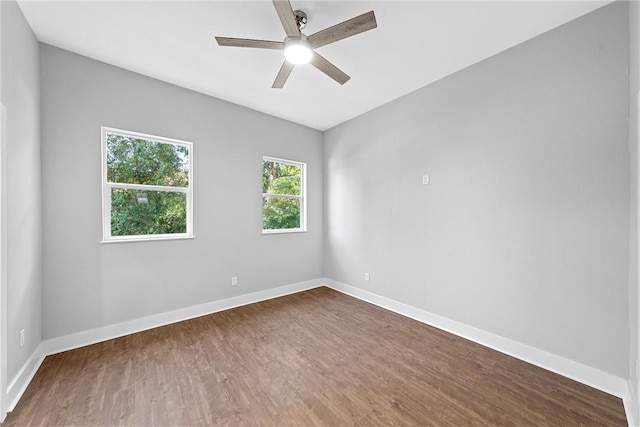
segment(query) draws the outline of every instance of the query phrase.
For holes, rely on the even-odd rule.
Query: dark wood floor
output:
[[[620,399],[426,325],[325,288],[320,288],[210,315],[47,357],[13,413],[9,414],[2,427],[18,425],[326,425],[400,425],[449,426],[491,425],[533,426],[626,425],[623,406]]]

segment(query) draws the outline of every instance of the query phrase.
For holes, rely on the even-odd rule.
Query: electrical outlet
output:
[[[430,176],[428,175],[423,175],[423,185],[426,185],[430,184]]]
[[[19,347],[23,347],[25,343],[25,329],[21,329],[19,333]]]
[[[364,275],[364,280],[368,282],[369,280],[370,282],[370,274],[367,272],[365,272]]]
[[[237,277],[235,276],[231,278],[231,284],[232,286],[236,286],[238,284],[237,281]]]

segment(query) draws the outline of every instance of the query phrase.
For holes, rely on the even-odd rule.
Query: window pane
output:
[[[302,169],[301,165],[264,160],[263,163],[263,193],[274,194],[297,195],[301,195],[301,183]]]
[[[289,199],[273,197],[263,197],[263,230],[291,229],[297,229],[301,228],[300,219],[300,199]]]
[[[181,145],[166,143],[109,133],[107,137],[107,181],[115,183],[145,184],[166,186],[189,187],[189,148]]]
[[[116,188],[112,188],[111,195],[111,236],[125,236],[186,233],[186,194],[177,192],[145,191]]]

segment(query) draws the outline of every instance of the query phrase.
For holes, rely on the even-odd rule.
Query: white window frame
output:
[[[300,200],[300,228],[282,229],[277,229],[265,230],[263,222],[262,234],[266,235],[271,234],[294,233],[302,233],[307,231],[307,199],[306,195],[307,191],[307,164],[303,162],[286,159],[267,156],[263,156],[262,163],[262,168],[265,161],[271,161],[280,163],[284,163],[292,165],[300,166],[301,174],[301,184],[300,195],[287,195],[266,193],[262,193],[262,198],[268,197],[272,198],[295,199]],[[263,211],[261,215],[265,215]]]
[[[147,241],[189,239],[194,238],[193,227],[193,146],[191,142],[131,131],[101,126],[101,138],[102,148],[101,152],[102,162],[102,221],[103,237],[101,243]],[[188,187],[179,187],[107,182],[107,134],[116,134],[127,137],[150,140],[156,142],[182,146],[189,149],[189,164]],[[128,236],[111,236],[111,192],[112,188],[154,191],[181,192],[186,194],[186,233],[161,234]]]

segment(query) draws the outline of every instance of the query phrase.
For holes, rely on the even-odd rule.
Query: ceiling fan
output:
[[[287,80],[295,65],[302,64],[310,62],[316,68],[342,85],[350,79],[348,75],[317,53],[315,49],[360,33],[376,28],[377,24],[373,10],[308,36],[304,35],[301,31],[306,25],[307,17],[305,13],[299,10],[293,11],[289,0],[273,0],[274,6],[286,33],[286,37],[283,42],[275,41],[221,37],[214,37],[220,46],[256,48],[263,49],[283,50],[285,60],[271,88],[282,88]]]

